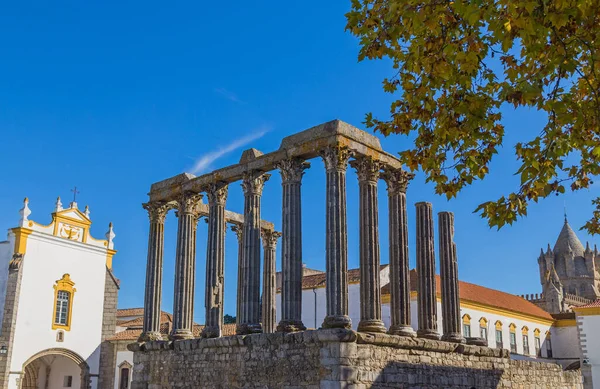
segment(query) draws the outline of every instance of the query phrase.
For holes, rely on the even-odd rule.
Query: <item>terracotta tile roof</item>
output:
[[[120,332],[116,334],[112,337],[106,340],[116,341],[121,340],[136,341],[142,333],[142,329],[141,328],[137,329],[130,329]],[[230,336],[235,335],[236,324],[224,324],[223,329],[223,336]],[[196,324],[193,328],[193,333],[195,337],[199,337],[204,327],[205,326]],[[166,332],[163,332],[163,328],[161,325],[161,333],[166,334]]]
[[[321,273],[303,276],[302,287],[304,289],[311,289],[316,288],[325,287],[326,283],[326,272]],[[347,276],[348,284],[355,284],[360,282],[360,269],[348,269]],[[386,264],[380,266],[380,271],[384,269],[390,265]]]
[[[127,327],[127,329],[140,328],[144,327],[143,326],[143,320],[144,320],[143,316],[129,320],[125,320],[119,321],[122,323],[118,324],[118,325],[122,327]],[[172,315],[168,313],[163,311],[162,313],[161,311],[161,324],[164,323],[172,322]]]
[[[139,316],[143,316],[144,309],[142,308],[129,308],[125,309],[118,309],[117,312],[117,317]]]
[[[546,311],[534,304],[519,296],[473,284],[467,282],[459,281],[459,287],[460,299],[466,301],[495,307],[515,312],[549,320],[553,320],[553,317]],[[417,292],[417,275],[416,270],[410,270],[410,279],[411,291]],[[440,276],[436,274],[436,289],[439,296],[441,290],[441,283]],[[389,294],[389,283],[382,288],[382,294]]]
[[[600,299],[588,304],[576,307],[577,309],[584,308],[591,308],[600,307]]]

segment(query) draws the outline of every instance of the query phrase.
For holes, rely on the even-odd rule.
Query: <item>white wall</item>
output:
[[[28,237],[26,252],[22,266],[23,273],[13,348],[13,354],[10,370],[16,372],[21,371],[25,362],[36,353],[51,348],[65,348],[75,352],[88,362],[91,374],[98,374],[99,356],[98,348],[101,340],[106,264],[106,250],[81,243],[34,232]],[[65,331],[64,342],[56,342],[56,330],[52,330],[54,307],[54,285],[65,273],[69,274],[76,290],[73,296],[73,305],[70,331]]]
[[[72,383],[71,388],[75,389],[79,389],[81,384],[81,369],[71,360],[65,357],[56,357],[52,362],[50,366],[51,371],[48,381],[48,389],[60,389],[64,388],[64,376],[72,376]]]
[[[594,389],[600,389],[600,315],[590,315],[588,316],[577,316],[578,323],[581,323],[580,328],[582,334],[586,334],[584,339],[582,335],[582,344],[584,348],[584,353],[583,357],[587,359],[592,371],[592,380]]]
[[[124,361],[128,362],[133,367],[133,352],[129,351],[119,351],[116,358],[114,388],[119,389],[120,377],[120,366]],[[133,370],[134,369],[130,369],[130,375],[129,382],[131,387],[131,381]]]

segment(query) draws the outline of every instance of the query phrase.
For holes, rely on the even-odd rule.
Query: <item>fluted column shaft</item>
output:
[[[197,207],[203,195],[184,193],[179,197],[177,207],[178,226],[176,256],[175,280],[173,314],[173,328],[170,337],[175,340],[192,338],[195,275],[196,235],[196,231],[199,214]]]
[[[416,335],[411,326],[409,260],[408,227],[406,193],[408,182],[413,176],[400,169],[387,169],[383,176],[387,183],[388,195],[389,235],[390,292],[391,296],[391,325],[388,332],[395,335],[412,336]]]
[[[291,159],[280,162],[278,166],[281,172],[283,193],[282,204],[282,274],[281,297],[281,320],[277,327],[277,331],[288,332],[300,331],[307,329],[302,322],[302,280],[303,276],[302,255],[302,223],[301,200],[301,182],[304,170],[310,167],[309,163],[298,159]]]
[[[281,233],[274,231],[263,230],[262,233],[264,253],[263,276],[262,312],[262,320],[263,332],[267,333],[271,333],[275,332],[276,324],[276,248],[277,240],[281,235]]]
[[[348,257],[347,240],[346,187],[346,176],[347,166],[351,153],[347,147],[331,146],[321,151],[320,155],[324,161],[326,169],[326,303],[327,315],[322,325],[323,328],[351,328],[351,321],[348,314],[347,255]]]
[[[456,251],[456,246],[453,240],[454,232],[454,215],[450,212],[440,212],[438,215],[438,227],[440,259],[441,294],[442,304],[443,335],[442,340],[460,343],[464,343],[465,339],[461,333],[460,302],[459,292],[458,269]]]
[[[381,313],[380,262],[380,256],[378,218],[377,182],[380,175],[381,163],[370,157],[360,157],[350,163],[356,169],[359,182],[359,248],[360,270],[360,305],[361,319],[358,325],[358,331],[369,332],[386,332]]]
[[[260,233],[261,197],[264,184],[271,175],[260,172],[250,172],[245,175],[242,185],[245,197],[244,208],[244,220],[243,239],[244,243],[243,252],[243,262],[242,267],[244,270],[242,284],[242,303],[240,309],[240,317],[238,321],[236,333],[241,334],[260,333],[262,330],[260,320],[260,258],[261,240]]]
[[[218,183],[209,185],[207,191],[209,207],[208,226],[208,237],[206,267],[205,300],[205,326],[202,332],[202,337],[210,338],[215,337],[220,337],[222,333],[223,321],[224,277],[224,260],[225,238],[226,221],[225,220],[225,206],[228,190],[228,186],[223,183]]]
[[[417,223],[416,222],[417,231],[417,252],[418,296],[418,327],[417,336],[432,339],[439,339],[437,327],[437,305],[435,275],[435,261],[433,224],[432,207],[431,203],[423,202],[416,203]]]
[[[149,341],[162,339],[162,335],[160,332],[160,323],[162,288],[163,260],[164,252],[164,224],[166,216],[169,210],[173,208],[173,204],[160,202],[142,204],[144,208],[148,211],[150,223],[148,246],[144,304],[144,313],[143,330],[138,341]]]
[[[238,242],[238,277],[237,284],[236,307],[236,322],[239,322],[240,316],[240,309],[242,301],[243,283],[244,276],[243,269],[243,225],[231,225],[231,230],[236,233],[236,235]]]

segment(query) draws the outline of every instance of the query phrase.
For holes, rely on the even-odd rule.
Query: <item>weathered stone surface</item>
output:
[[[271,333],[275,332],[276,324],[276,249],[277,240],[282,234],[275,231],[267,231],[263,230],[262,233],[264,253],[263,276],[262,314],[262,321],[263,331],[267,333]]]
[[[351,320],[348,315],[347,258],[348,254],[346,200],[346,174],[348,162],[352,153],[347,147],[339,146],[333,146],[322,150],[321,154],[326,168],[326,257],[326,310],[327,314],[322,324],[323,328],[351,328]]]
[[[259,334],[208,339],[195,339],[170,342],[161,341],[145,343],[142,347],[129,347],[134,353],[134,371],[132,389],[203,388],[281,388],[292,389],[353,388],[470,389],[474,388],[569,389],[582,389],[580,371],[564,371],[556,364],[509,360],[507,351],[432,340],[374,333],[369,334],[340,329],[287,333]]]
[[[432,207],[431,203],[424,202],[416,203],[416,217],[417,215],[416,227],[417,249],[416,247],[418,283],[418,327],[417,336],[433,339],[439,339],[439,335],[437,327],[437,304],[435,274],[435,258]]]

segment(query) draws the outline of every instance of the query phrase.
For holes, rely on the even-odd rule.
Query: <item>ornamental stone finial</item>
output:
[[[20,220],[19,225],[22,227],[26,227],[28,223],[27,222],[29,221],[28,217],[31,213],[31,211],[28,206],[29,201],[27,197],[23,199],[23,208],[19,210],[19,213],[21,217]]]
[[[113,230],[113,225],[111,221],[109,224],[109,228],[106,234],[105,235],[108,242],[108,248],[111,249],[115,246],[114,245],[113,241],[116,235]]]
[[[84,210],[84,214],[89,220],[90,214],[91,213],[89,207],[89,206],[86,205]]]
[[[150,221],[153,222],[164,223],[167,214],[169,210],[176,208],[176,202],[165,202],[159,201],[157,202],[142,203],[142,207],[147,210]]]
[[[55,205],[55,212],[59,212],[63,210],[63,207],[60,196],[58,196]]]
[[[304,170],[310,168],[310,163],[297,158],[293,158],[289,159],[283,160],[276,164],[276,167],[280,170],[282,178],[282,183],[293,182],[300,182],[304,174]]]
[[[334,145],[335,146],[330,146],[324,149],[320,150],[319,154],[322,158],[324,162],[327,171],[333,170],[344,171],[346,170],[349,159],[353,156],[354,152],[346,146]]]
[[[244,177],[241,185],[245,194],[255,194],[261,197],[264,186],[264,183],[270,179],[270,174],[259,171],[252,171],[244,173]]]
[[[225,205],[228,193],[228,184],[224,182],[217,183],[213,183],[209,184],[206,190],[207,195],[209,204]]]
[[[361,156],[350,162],[350,164],[357,172],[358,177],[359,181],[372,183],[376,183],[379,178],[382,165],[378,160],[376,160],[369,156]]]
[[[263,242],[263,246],[266,248],[273,248],[276,246],[278,238],[282,236],[283,235],[279,232],[270,230],[266,230],[262,229],[261,234]]]
[[[407,189],[409,182],[413,179],[415,175],[404,170],[399,168],[383,167],[384,171],[381,173],[381,177],[386,181],[387,186],[388,194],[394,194],[400,192],[405,193]]]

